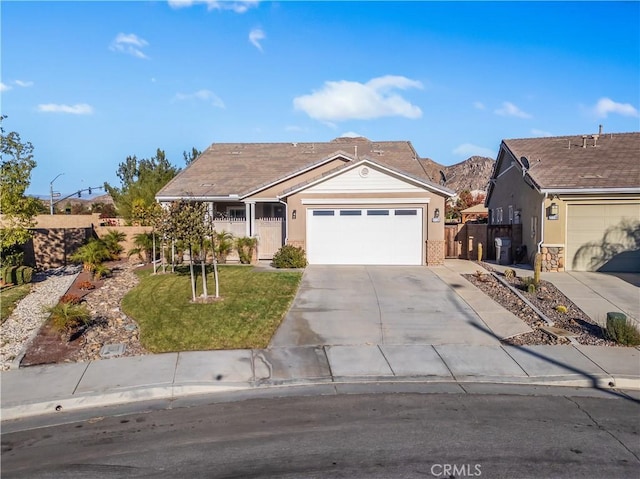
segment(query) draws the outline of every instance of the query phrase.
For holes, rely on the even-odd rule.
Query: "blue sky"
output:
[[[502,138],[595,133],[601,123],[606,133],[640,130],[640,2],[606,2],[307,2],[157,1],[135,2],[37,2],[4,0],[1,4],[1,112],[8,116],[3,125],[34,144],[37,164],[28,193],[48,195],[50,181],[61,172],[54,188],[64,194],[108,182],[119,185],[116,168],[129,155],[151,158],[160,147],[175,165],[183,166],[182,152],[194,146],[202,151],[213,142],[329,141],[340,136],[357,134],[375,140],[410,140],[420,155],[448,166],[475,154],[495,157]]]

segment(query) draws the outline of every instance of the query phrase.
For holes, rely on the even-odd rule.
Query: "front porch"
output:
[[[271,260],[276,252],[286,243],[286,229],[285,206],[280,203],[265,202],[261,203],[243,203],[239,202],[231,203],[216,202],[212,204],[213,221],[215,230],[220,232],[225,231],[232,234],[234,238],[243,237],[254,237],[258,239],[256,255],[257,260]],[[233,262],[240,261],[235,250],[228,256],[228,261]]]

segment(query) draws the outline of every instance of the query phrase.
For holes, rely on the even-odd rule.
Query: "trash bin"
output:
[[[496,256],[497,263],[501,265],[508,265],[512,264],[511,251],[511,239],[508,237],[498,237],[500,238],[495,238]]]

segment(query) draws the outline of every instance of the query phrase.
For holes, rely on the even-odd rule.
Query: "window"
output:
[[[395,215],[398,216],[416,216],[417,214],[417,210],[395,210]]]
[[[313,210],[313,216],[334,216],[334,211],[332,210]]]
[[[502,207],[496,209],[496,220],[497,224],[502,224],[503,222],[503,211]]]
[[[389,214],[389,210],[368,210],[367,213],[368,216],[388,216]]]
[[[495,224],[495,210],[493,209],[489,209],[490,218],[490,222],[491,224]]]
[[[246,211],[245,207],[227,207],[227,214],[229,218],[234,219],[246,219]]]
[[[509,223],[512,224],[514,219],[514,210],[512,205],[509,205],[508,207]]]
[[[340,216],[361,216],[361,210],[340,210]]]
[[[530,231],[531,238],[536,238],[537,231],[538,227],[538,218],[537,216],[533,216],[532,218],[531,216],[531,233]]]

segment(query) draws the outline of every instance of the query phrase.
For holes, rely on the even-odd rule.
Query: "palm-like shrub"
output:
[[[153,251],[153,235],[150,231],[145,233],[139,233],[134,236],[134,248],[130,249],[128,253],[129,257],[136,254],[141,261],[151,262]]]
[[[253,253],[257,244],[257,239],[250,237],[242,237],[236,239],[236,248],[238,252],[240,261],[243,264],[250,264],[253,256]]]
[[[68,302],[60,302],[54,306],[47,308],[46,311],[50,313],[51,324],[54,329],[63,335],[68,335],[89,324],[91,318],[91,314],[85,305],[79,304],[75,304]]]
[[[84,264],[83,265],[84,270],[90,272],[94,272],[96,267],[102,263],[103,261],[111,259],[111,255],[103,241],[96,239],[91,239],[88,243],[80,247],[70,257],[71,261]]]
[[[105,245],[111,256],[110,258],[115,260],[119,259],[120,255],[124,250],[124,247],[120,243],[126,239],[126,233],[120,231],[112,230],[107,230],[107,234],[102,237],[101,239]]]
[[[231,233],[224,231],[217,232],[215,231],[213,237],[214,251],[217,263],[226,263],[227,256],[232,252],[234,244],[233,237]]]

